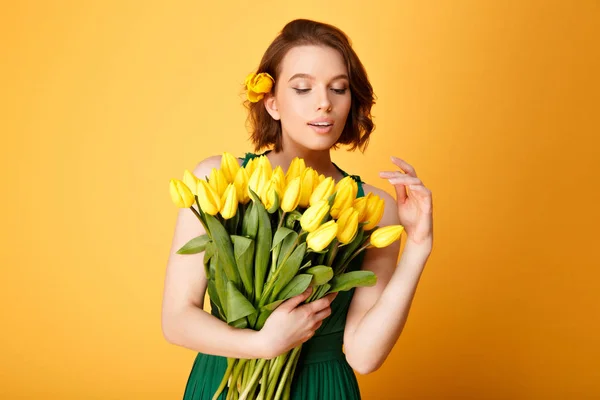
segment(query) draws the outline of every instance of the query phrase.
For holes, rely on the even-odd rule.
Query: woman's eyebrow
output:
[[[316,79],[312,76],[312,75],[304,73],[298,73],[294,75],[288,80],[288,82],[296,78],[306,78],[312,80]],[[331,81],[339,79],[344,79],[349,80],[348,76],[345,74],[341,74],[334,76],[331,80]]]

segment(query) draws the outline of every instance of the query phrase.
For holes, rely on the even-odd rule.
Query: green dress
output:
[[[354,289],[348,291],[340,292],[331,305],[332,314],[325,319],[313,337],[304,343],[294,376],[291,388],[291,400],[355,400],[361,398],[357,381],[354,372],[348,363],[342,350],[343,338],[346,316],[354,293]],[[193,364],[186,386],[183,400],[210,400],[217,389],[224,375],[227,365],[226,357],[198,353]],[[358,175],[349,175],[334,164],[337,169],[345,176],[350,176],[358,182],[358,197],[364,196],[363,182]],[[359,270],[365,253],[363,252],[352,260],[346,271]],[[246,153],[242,165],[245,166],[248,160],[269,152],[269,150],[262,154]],[[221,394],[218,399],[225,400],[227,388]],[[212,309],[216,311],[216,307],[211,303]]]

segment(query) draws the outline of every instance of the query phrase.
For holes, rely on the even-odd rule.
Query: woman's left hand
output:
[[[394,186],[396,190],[399,221],[407,233],[408,239],[417,244],[432,243],[433,236],[432,217],[432,195],[430,190],[426,188],[418,177],[414,168],[404,160],[392,156],[392,162],[399,167],[403,171],[380,171],[380,177],[388,179]]]

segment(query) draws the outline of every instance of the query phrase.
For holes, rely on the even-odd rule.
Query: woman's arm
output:
[[[432,241],[426,241],[418,244],[408,239],[399,262],[396,266],[400,247],[399,241],[385,248],[371,248],[366,251],[362,269],[373,271],[378,277],[376,286],[356,288],[347,317],[344,338],[344,349],[349,363],[359,374],[368,374],[378,369],[388,356],[401,333],[406,322],[419,279],[432,248]],[[392,196],[381,190],[373,188],[373,192],[385,200],[386,207],[379,226],[400,224],[395,201]]]
[[[202,353],[237,358],[266,358],[268,349],[259,332],[249,329],[235,329],[202,309],[207,285],[203,263],[204,253],[181,255],[175,252],[191,239],[205,233],[203,226],[190,209],[180,209],[177,220],[166,272],[163,298],[161,323],[163,334],[168,342]],[[214,156],[201,161],[192,173],[201,179],[209,175],[212,168],[219,168],[221,156]]]

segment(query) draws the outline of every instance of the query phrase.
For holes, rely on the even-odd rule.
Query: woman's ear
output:
[[[280,115],[278,111],[277,104],[275,97],[271,92],[267,93],[266,93],[264,98],[263,99],[263,103],[267,112],[271,115],[274,120],[278,120],[280,119]]]

